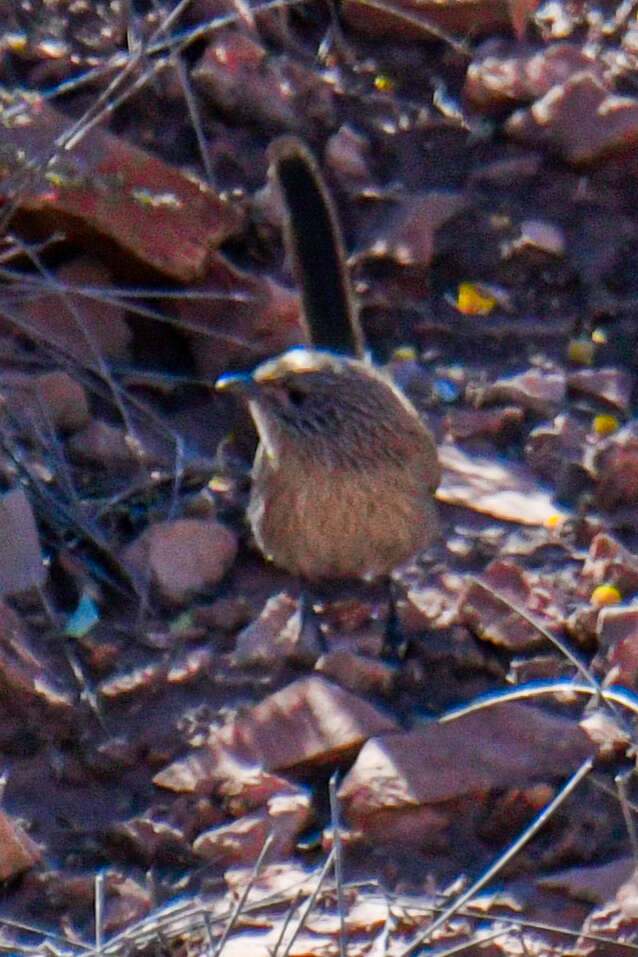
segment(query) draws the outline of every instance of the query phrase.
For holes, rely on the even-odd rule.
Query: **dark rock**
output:
[[[624,154],[633,149],[638,141],[638,101],[635,97],[614,95],[589,69],[574,74],[564,83],[553,87],[544,97],[538,100],[528,109],[515,112],[505,124],[504,131],[514,139],[536,148],[543,143],[558,152],[567,162],[577,165],[592,164],[606,156]]]
[[[601,584],[609,584],[616,587],[624,599],[638,592],[638,556],[633,555],[611,536],[602,532],[595,536],[591,543],[588,556],[582,568],[582,576],[588,592],[592,590],[594,586]]]
[[[314,663],[321,653],[321,645],[316,624],[305,615],[303,608],[286,593],[281,593],[269,599],[258,618],[241,631],[237,638],[233,659],[240,666],[257,666],[271,668],[287,662],[308,666]]]
[[[90,413],[87,395],[83,386],[64,371],[55,371],[37,376],[34,381],[35,391],[45,413],[55,427],[64,432],[73,432],[87,425]]]
[[[530,412],[548,418],[559,410],[564,400],[566,392],[566,379],[564,373],[558,370],[546,372],[533,367],[524,372],[510,377],[498,379],[482,391],[479,398],[481,403],[500,402],[514,402]]]
[[[570,392],[594,398],[619,410],[624,414],[628,414],[634,381],[630,374],[621,369],[613,368],[606,368],[602,369],[586,369],[570,373],[567,380],[567,385]]]
[[[107,237],[134,258],[177,281],[189,282],[205,275],[211,251],[241,227],[241,216],[211,190],[187,177],[150,154],[97,127],[86,133],[70,151],[53,146],[66,139],[69,129],[68,118],[55,110],[42,98],[35,100],[26,97],[15,102],[12,118],[3,122],[3,178],[12,177],[21,186],[15,194],[19,209],[41,233],[60,231],[70,236],[86,237],[87,231],[97,243],[101,237]],[[56,155],[55,162],[47,163],[47,157]],[[27,187],[23,174],[28,168]]]
[[[410,823],[414,823],[415,806],[424,805],[435,812],[450,813],[450,805],[468,795],[476,796],[563,779],[595,750],[576,722],[523,705],[505,703],[444,723],[433,722],[422,730],[374,738],[365,744],[354,766],[342,783],[339,793],[349,825],[365,831],[375,827],[375,819],[385,813],[385,820],[407,813]],[[422,834],[413,832],[413,847],[422,844]]]
[[[0,881],[8,881],[34,866],[42,858],[42,850],[24,831],[17,823],[4,813],[0,811]]]
[[[499,112],[504,109],[518,104],[531,102],[544,96],[554,87],[563,83],[576,72],[595,67],[578,47],[565,43],[555,44],[534,52],[516,52],[512,55],[490,50],[493,44],[488,41],[486,54],[479,50],[476,58],[468,67],[464,88],[464,95],[473,106],[483,112]]]
[[[357,0],[345,0],[341,12],[348,23],[355,29],[384,39],[395,38],[403,42],[410,38],[420,40],[437,35],[439,29],[465,37],[478,35],[509,27],[518,35],[522,34],[528,14],[535,10],[539,0],[524,0],[515,4],[500,0],[423,0],[403,0],[395,6],[370,6]]]
[[[172,604],[181,605],[187,603],[192,596],[218,583],[233,563],[237,549],[237,539],[232,531],[218,522],[194,519],[180,519],[173,521],[157,523],[144,531],[140,537],[124,551],[124,560],[136,569],[141,578],[150,579],[164,600]]]

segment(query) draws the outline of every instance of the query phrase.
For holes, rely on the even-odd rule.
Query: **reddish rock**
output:
[[[32,646],[22,621],[18,614],[4,602],[0,602],[0,690],[5,698],[11,701],[12,709],[32,713],[34,701],[40,702],[60,714],[70,712],[72,705],[72,697],[56,687],[55,679],[44,659]]]
[[[620,721],[616,719],[606,702],[595,710],[586,712],[585,716],[580,722],[580,726],[597,748],[598,759],[610,759],[617,760],[626,757],[631,746],[631,733],[626,726],[621,726]],[[612,676],[608,674],[605,683],[609,684]]]
[[[246,815],[237,820],[202,833],[193,841],[193,851],[200,857],[224,867],[241,865],[248,866],[256,861],[267,839],[271,829],[271,823],[266,812],[262,811]]]
[[[3,112],[2,129],[3,144],[2,177],[16,183],[15,197],[19,211],[28,217],[30,227],[50,234],[57,231],[86,240],[88,234],[95,244],[104,236],[119,246],[129,255],[176,281],[189,282],[205,274],[210,252],[241,227],[241,216],[204,184],[194,181],[150,154],[97,127],[93,128],[68,149],[69,120],[41,98],[23,97]],[[65,142],[67,149],[57,148],[54,144]]]
[[[597,644],[597,628],[600,611],[599,607],[586,604],[578,607],[568,616],[564,623],[565,630],[569,638],[579,647],[588,650],[595,648]]]
[[[638,143],[638,98],[611,93],[590,69],[573,74],[565,83],[555,86],[528,109],[515,112],[504,125],[505,132],[514,139],[535,147],[543,144],[559,152],[566,161],[575,165],[592,164],[605,156],[625,153]]]
[[[369,150],[369,144],[366,138],[360,135],[348,124],[344,124],[327,141],[325,149],[325,163],[338,180],[351,189],[356,186],[360,188],[370,182],[370,175],[367,164],[366,154]]]
[[[400,803],[398,807],[393,806],[390,799],[387,808],[378,809],[374,806],[368,811],[361,808],[351,815],[346,796],[346,818],[358,829],[353,832],[346,832],[346,844],[350,835],[356,835],[359,844],[364,840],[375,847],[407,850],[413,855],[423,848],[427,848],[429,852],[438,851],[442,852],[447,849],[446,831],[451,822],[453,812],[442,804],[435,807],[428,804],[420,804],[414,807]]]
[[[594,752],[593,746],[576,722],[519,704],[504,703],[443,723],[433,722],[424,729],[404,734],[387,735],[368,741],[341,786],[339,793],[349,824],[365,831],[377,812],[411,810],[420,805],[432,806],[444,812],[447,804],[470,795],[477,796],[533,785],[539,782],[556,782],[575,771],[579,764]],[[414,843],[418,844],[418,835],[414,835]]]
[[[480,438],[508,441],[518,432],[523,422],[524,416],[523,410],[515,406],[504,406],[491,409],[462,409],[450,411],[445,417],[444,422],[445,429],[454,439],[461,440]]]
[[[376,658],[359,654],[346,648],[331,651],[321,656],[315,667],[317,671],[334,680],[349,690],[362,695],[374,695],[382,697],[390,697],[397,676],[396,669],[387,663]]]
[[[192,519],[179,519],[174,521],[156,523],[144,531],[141,536],[125,550],[124,560],[136,569],[142,579],[150,579],[164,600],[172,604],[180,605],[187,603],[192,596],[218,583],[233,563],[237,549],[237,539],[232,531],[216,521]]]
[[[402,0],[393,6],[371,6],[358,0],[345,0],[341,9],[342,15],[353,28],[385,39],[393,37],[402,41],[410,38],[421,40],[437,36],[440,29],[466,37],[478,35],[509,27],[519,36],[523,33],[528,14],[535,10],[540,0],[463,0]]]
[[[221,798],[225,809],[235,817],[264,806],[274,794],[294,790],[294,786],[287,780],[266,770],[260,765],[243,759],[216,742],[212,750],[200,749],[191,753],[185,760],[175,762],[157,774],[154,783],[169,790],[187,795],[195,794],[199,795],[215,793]]]
[[[532,650],[546,640],[536,628],[500,600],[501,596],[528,614],[531,600],[531,590],[528,576],[516,565],[503,561],[496,561],[490,565],[480,580],[470,582],[460,599],[459,616],[475,635],[484,640],[516,652]]]
[[[430,629],[447,628],[458,621],[459,592],[463,589],[464,579],[459,575],[448,575],[443,574],[429,576],[426,584],[420,579],[416,583],[407,581],[405,585],[405,599],[397,602],[397,612],[400,618],[402,628],[408,631],[421,631],[424,627]]]
[[[264,810],[245,815],[229,824],[204,832],[193,843],[193,849],[198,856],[219,862],[225,867],[236,865],[249,865],[257,859],[268,836],[272,834],[273,844],[269,852],[269,859],[284,859],[294,851],[298,836],[310,823],[313,812],[309,796],[300,789],[293,793],[278,794],[269,799]]]
[[[132,337],[131,331],[125,319],[125,310],[111,300],[99,298],[100,290],[111,291],[115,289],[110,272],[104,264],[87,254],[76,258],[58,269],[56,276],[59,286],[43,285],[39,295],[25,298],[20,308],[25,333],[56,346],[81,363],[83,367],[98,369],[100,357],[123,361],[129,359],[129,347]],[[73,290],[81,287],[96,287],[95,291],[84,294]]]
[[[130,441],[124,429],[96,419],[91,421],[87,426],[75,432],[68,440],[67,447],[70,457],[75,461],[82,464],[99,466],[109,472],[128,468],[136,462],[137,458],[135,444]]]
[[[268,771],[257,765],[235,761],[232,773],[228,773],[231,768],[230,756],[225,765],[223,777],[218,781],[217,793],[222,798],[225,810],[235,817],[239,817],[253,810],[266,806],[275,795],[297,794],[300,790],[285,778]]]
[[[193,621],[196,626],[217,629],[224,632],[233,632],[249,623],[254,618],[254,610],[248,599],[242,595],[231,595],[218,598],[211,605],[201,605],[193,609]]]
[[[109,842],[124,850],[128,856],[146,866],[153,863],[187,861],[190,855],[190,847],[181,829],[171,822],[163,820],[156,820],[150,813],[136,818],[116,824],[109,830]]]
[[[24,831],[17,823],[4,813],[0,811],[0,880],[5,882],[32,868],[42,858],[42,850]]]
[[[607,683],[623,685],[634,692],[638,691],[638,608],[624,607],[610,607],[601,609],[598,619],[598,633],[600,649],[605,658],[604,669]]]
[[[629,412],[631,396],[634,383],[633,376],[621,369],[609,368],[601,369],[585,369],[570,373],[567,380],[567,385],[570,392],[594,398],[610,405],[625,414]]]
[[[512,182],[520,182],[535,177],[541,169],[542,163],[541,154],[525,152],[521,155],[493,161],[477,167],[470,172],[468,179],[470,185],[481,185],[509,187]]]
[[[258,41],[256,33],[238,29],[218,30],[191,74],[197,87],[218,109],[232,117],[233,122],[241,120],[271,129],[293,130],[302,133],[322,125],[330,128],[334,122],[333,89],[321,73],[286,55],[277,56],[269,55],[265,47]]]
[[[148,888],[143,886],[132,879],[116,872],[110,872],[107,877],[107,893],[103,929],[106,934],[113,935],[140,920],[150,911],[152,904],[151,894]]]
[[[597,472],[597,499],[602,508],[610,510],[620,507],[629,507],[638,505],[638,432],[635,427],[628,426],[613,435],[607,442],[603,443],[594,456],[594,466]]]
[[[554,892],[559,891],[565,892],[571,899],[578,899],[597,904],[608,904],[611,894],[622,892],[622,886],[632,874],[634,867],[633,858],[628,857],[616,859],[604,864],[591,866],[580,865],[546,876],[538,875],[534,881],[539,887],[548,889]]]
[[[46,572],[34,514],[29,500],[23,488],[18,487],[0,496],[0,595],[11,595],[42,586],[46,579]]]
[[[562,257],[565,253],[566,245],[566,239],[564,231],[554,223],[539,219],[529,219],[521,222],[518,235],[512,240],[501,245],[501,256],[506,259],[523,254],[530,254],[539,253],[548,256]]]
[[[73,432],[87,425],[90,413],[87,395],[84,387],[66,372],[59,370],[37,376],[34,381],[34,385],[37,397],[46,415],[55,427],[65,432]]]
[[[240,666],[259,666],[268,668],[290,662],[311,667],[322,652],[316,623],[307,616],[300,604],[284,592],[270,598],[257,619],[241,631],[237,638],[233,659]]]
[[[532,469],[541,477],[560,486],[565,480],[570,467],[575,466],[583,467],[583,461],[587,437],[587,431],[583,426],[566,415],[559,415],[550,425],[541,424],[531,431],[525,446],[525,457]]]
[[[542,488],[529,470],[514,464],[495,460],[493,455],[471,455],[454,445],[443,443],[438,448],[439,460],[443,468],[442,481],[436,493],[436,499],[450,504],[461,505],[506,521],[535,526],[543,526],[557,515],[557,507],[552,497]]]
[[[162,664],[151,664],[133,669],[124,673],[118,673],[113,677],[99,683],[99,693],[101,697],[112,700],[122,697],[136,696],[140,693],[156,692],[166,684],[166,667]]]
[[[545,372],[536,368],[530,368],[524,372],[510,377],[499,379],[484,389],[479,397],[482,404],[492,402],[514,402],[531,412],[545,417],[555,414],[563,403],[566,392],[566,379],[564,373],[557,371]]]
[[[196,750],[186,758],[182,760],[175,761],[156,775],[153,780],[156,785],[165,789],[184,794],[205,794],[213,791],[225,775],[231,779],[235,775],[239,761],[221,747],[209,750],[203,749]]]
[[[207,282],[193,289],[203,297],[185,298],[171,304],[170,308],[179,318],[181,328],[190,343],[197,368],[200,374],[213,380],[225,371],[257,364],[260,359],[285,351],[289,346],[308,343],[308,335],[302,315],[298,294],[271,280],[241,272],[218,254],[212,258]],[[210,291],[210,299],[206,298],[206,291]]]
[[[620,591],[622,598],[627,598],[638,592],[638,557],[632,554],[609,535],[601,532],[595,536],[591,543],[588,556],[584,563],[582,570],[582,575],[588,595],[595,586],[604,583],[613,585]]]
[[[531,102],[542,97],[555,86],[563,83],[576,72],[585,69],[595,69],[595,65],[575,46],[564,43],[554,44],[538,51],[518,53],[512,55],[490,52],[494,42],[487,41],[488,53],[482,53],[480,49],[476,58],[468,67],[464,88],[464,97],[476,108],[483,112],[498,112],[518,104]]]
[[[428,193],[407,195],[394,212],[390,212],[379,236],[362,254],[362,258],[378,259],[382,258],[394,260],[401,265],[417,265],[424,268],[430,265],[435,251],[435,239],[437,231],[443,224],[456,215],[466,206],[467,200],[459,193],[452,191],[433,191]]]
[[[88,908],[93,909],[95,900],[95,879],[94,875],[71,873],[63,870],[45,869],[39,870],[32,875],[38,887],[42,889],[48,901],[53,902],[56,906],[71,910]]]
[[[225,777],[236,776],[238,763],[258,764],[268,770],[284,769],[300,765],[323,765],[337,758],[345,758],[357,750],[367,738],[379,733],[396,730],[396,724],[365,701],[319,676],[312,676],[294,682],[255,705],[250,711],[211,733],[206,746],[183,760],[175,762],[154,777],[154,783],[172,790],[199,791],[209,789]]]
[[[303,764],[322,764],[339,756],[343,757],[359,748],[367,738],[382,731],[396,730],[395,723],[365,701],[319,676],[312,676],[294,682],[260,702],[246,715],[237,719],[209,737],[209,744],[214,745],[216,741],[248,758],[258,758],[267,769],[281,769]]]

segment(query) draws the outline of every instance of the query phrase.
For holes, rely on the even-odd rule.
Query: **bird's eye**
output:
[[[306,397],[306,393],[300,389],[292,387],[287,390],[289,400],[293,405],[297,406],[301,406],[305,401]]]

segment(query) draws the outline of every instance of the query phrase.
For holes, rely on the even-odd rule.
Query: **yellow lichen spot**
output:
[[[232,482],[224,476],[216,475],[210,479],[207,486],[210,491],[222,494],[227,493],[232,490]]]
[[[144,206],[155,208],[179,208],[181,203],[177,196],[172,193],[152,193],[150,190],[143,188],[132,190],[132,195],[138,202]]]
[[[395,84],[392,78],[385,74],[377,74],[374,79],[374,85],[377,90],[381,92],[391,92],[395,89]]]
[[[496,304],[496,299],[487,293],[474,283],[465,282],[460,284],[455,305],[459,312],[468,315],[488,315]]]
[[[601,328],[597,328],[592,331],[591,338],[593,343],[597,345],[603,345],[607,343],[608,339],[607,334],[605,330]]]
[[[621,601],[621,595],[619,591],[614,585],[606,584],[601,584],[594,589],[590,598],[590,603],[597,607],[601,607],[618,603]]]
[[[50,170],[46,172],[45,177],[51,184],[57,187],[63,187],[67,181],[65,177],[55,170]]]
[[[416,361],[418,358],[418,353],[414,347],[407,345],[403,345],[393,350],[391,358],[397,361]]]
[[[23,53],[27,48],[27,35],[22,31],[18,31],[14,32],[8,32],[4,34],[4,40],[8,49],[15,53]]]
[[[595,349],[594,343],[589,339],[580,338],[570,340],[567,349],[567,358],[572,362],[579,365],[590,365],[593,361]]]
[[[604,437],[613,433],[618,429],[619,425],[618,419],[614,416],[610,414],[600,414],[594,417],[592,427],[594,433],[598,436]]]
[[[554,513],[548,517],[545,522],[545,527],[550,530],[555,530],[559,528],[563,524],[564,520],[564,516],[559,513]]]

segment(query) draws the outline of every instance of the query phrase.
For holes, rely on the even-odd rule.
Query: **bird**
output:
[[[239,393],[247,403],[260,440],[252,468],[247,518],[256,544],[265,557],[279,567],[310,582],[335,579],[375,580],[387,576],[438,538],[437,508],[433,497],[441,475],[434,437],[408,398],[385,371],[375,366],[366,350],[348,274],[343,241],[335,208],[317,163],[305,144],[294,136],[284,136],[270,146],[271,173],[279,184],[286,208],[285,237],[301,293],[311,345],[292,347],[281,355],[261,362],[251,373],[226,374],[216,381],[217,390]]]

